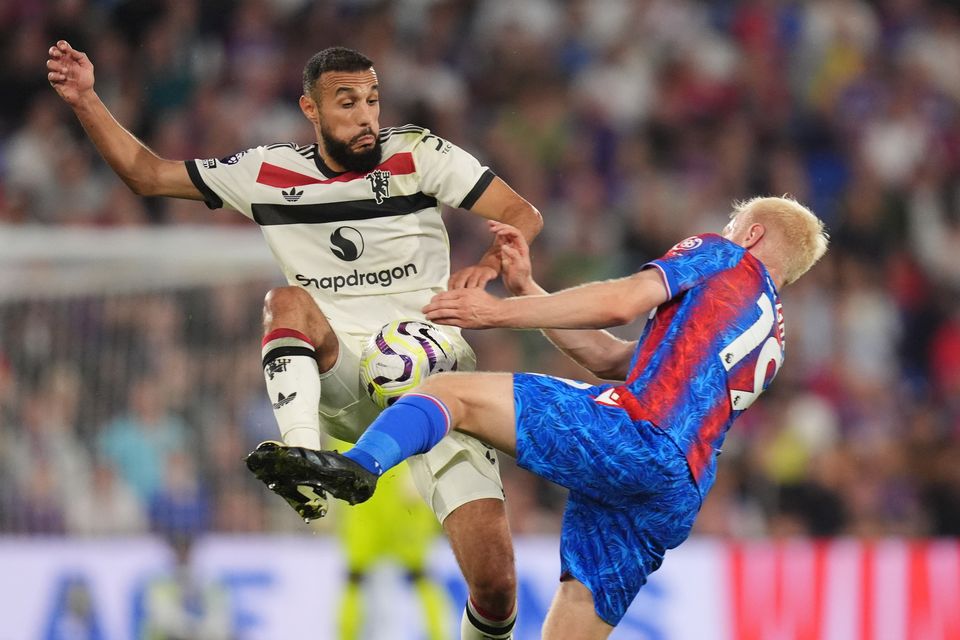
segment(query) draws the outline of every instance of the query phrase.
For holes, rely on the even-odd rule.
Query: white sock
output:
[[[295,330],[281,328],[270,332],[264,337],[262,350],[264,374],[268,394],[283,441],[287,445],[321,449],[321,436],[318,412],[321,386],[315,348],[305,335]]]
[[[506,619],[500,620],[493,619],[478,611],[469,597],[461,621],[461,640],[511,640],[517,614],[517,608],[515,604],[512,612]]]

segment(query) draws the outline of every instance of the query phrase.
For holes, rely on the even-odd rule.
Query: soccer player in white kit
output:
[[[264,309],[263,367],[268,391],[285,445],[320,449],[321,428],[341,439],[355,441],[378,412],[359,385],[359,353],[363,342],[389,319],[423,317],[421,310],[438,290],[482,286],[499,274],[500,260],[493,244],[476,264],[450,276],[448,240],[440,215],[440,203],[510,224],[531,240],[543,225],[537,210],[464,150],[418,126],[379,128],[379,82],[371,61],[358,52],[338,47],[319,52],[306,64],[300,108],[315,128],[317,143],[305,146],[290,143],[262,146],[219,159],[176,161],[159,158],[116,121],[94,91],[93,67],[87,56],[61,40],[49,49],[48,81],[72,108],[98,151],[127,185],[139,195],[177,197],[205,201],[209,207],[231,207],[257,222],[290,284],[267,292]],[[471,593],[462,618],[462,638],[511,638],[516,614],[516,577],[495,452],[467,435],[452,434],[444,443],[410,464],[418,489],[443,524]],[[292,480],[270,486],[306,517],[322,515],[321,498]],[[473,369],[476,358],[456,329],[444,328],[458,350],[460,369]]]

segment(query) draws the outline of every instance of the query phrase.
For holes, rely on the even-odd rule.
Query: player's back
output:
[[[684,241],[649,266],[661,270],[671,297],[654,312],[635,351],[626,383],[616,389],[620,403],[636,419],[648,420],[667,432],[684,453],[702,493],[712,485],[715,475],[715,460],[731,423],[769,385],[783,361],[784,333],[780,301],[774,284],[763,264],[745,249],[717,235],[707,234]]]

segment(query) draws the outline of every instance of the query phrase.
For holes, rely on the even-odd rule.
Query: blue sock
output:
[[[427,452],[445,436],[450,426],[450,415],[444,404],[433,396],[418,394],[407,394],[383,411],[364,433],[353,448],[347,451],[344,455],[378,476],[413,455]]]

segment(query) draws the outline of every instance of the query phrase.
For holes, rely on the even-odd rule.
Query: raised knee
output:
[[[316,306],[309,294],[303,289],[299,287],[287,286],[274,288],[268,291],[264,300],[264,310],[265,314],[273,314],[277,312],[300,308],[307,304]]]
[[[277,328],[294,328],[309,334],[315,329],[316,317],[319,313],[319,309],[308,293],[297,287],[288,286],[271,289],[265,296],[263,312],[263,325],[265,334]]]
[[[441,372],[427,376],[420,385],[419,391],[430,394],[435,394],[447,392],[443,395],[448,395],[452,390],[451,383],[451,372]]]
[[[416,392],[434,396],[442,401],[447,408],[455,425],[459,424],[466,417],[466,406],[463,400],[461,387],[458,382],[460,374],[453,372],[443,372],[427,376],[416,390]]]
[[[265,295],[263,315],[263,330],[266,335],[277,329],[293,329],[305,334],[316,350],[321,371],[327,371],[335,364],[338,354],[338,343],[336,335],[315,301],[304,289],[293,286],[273,288]]]

